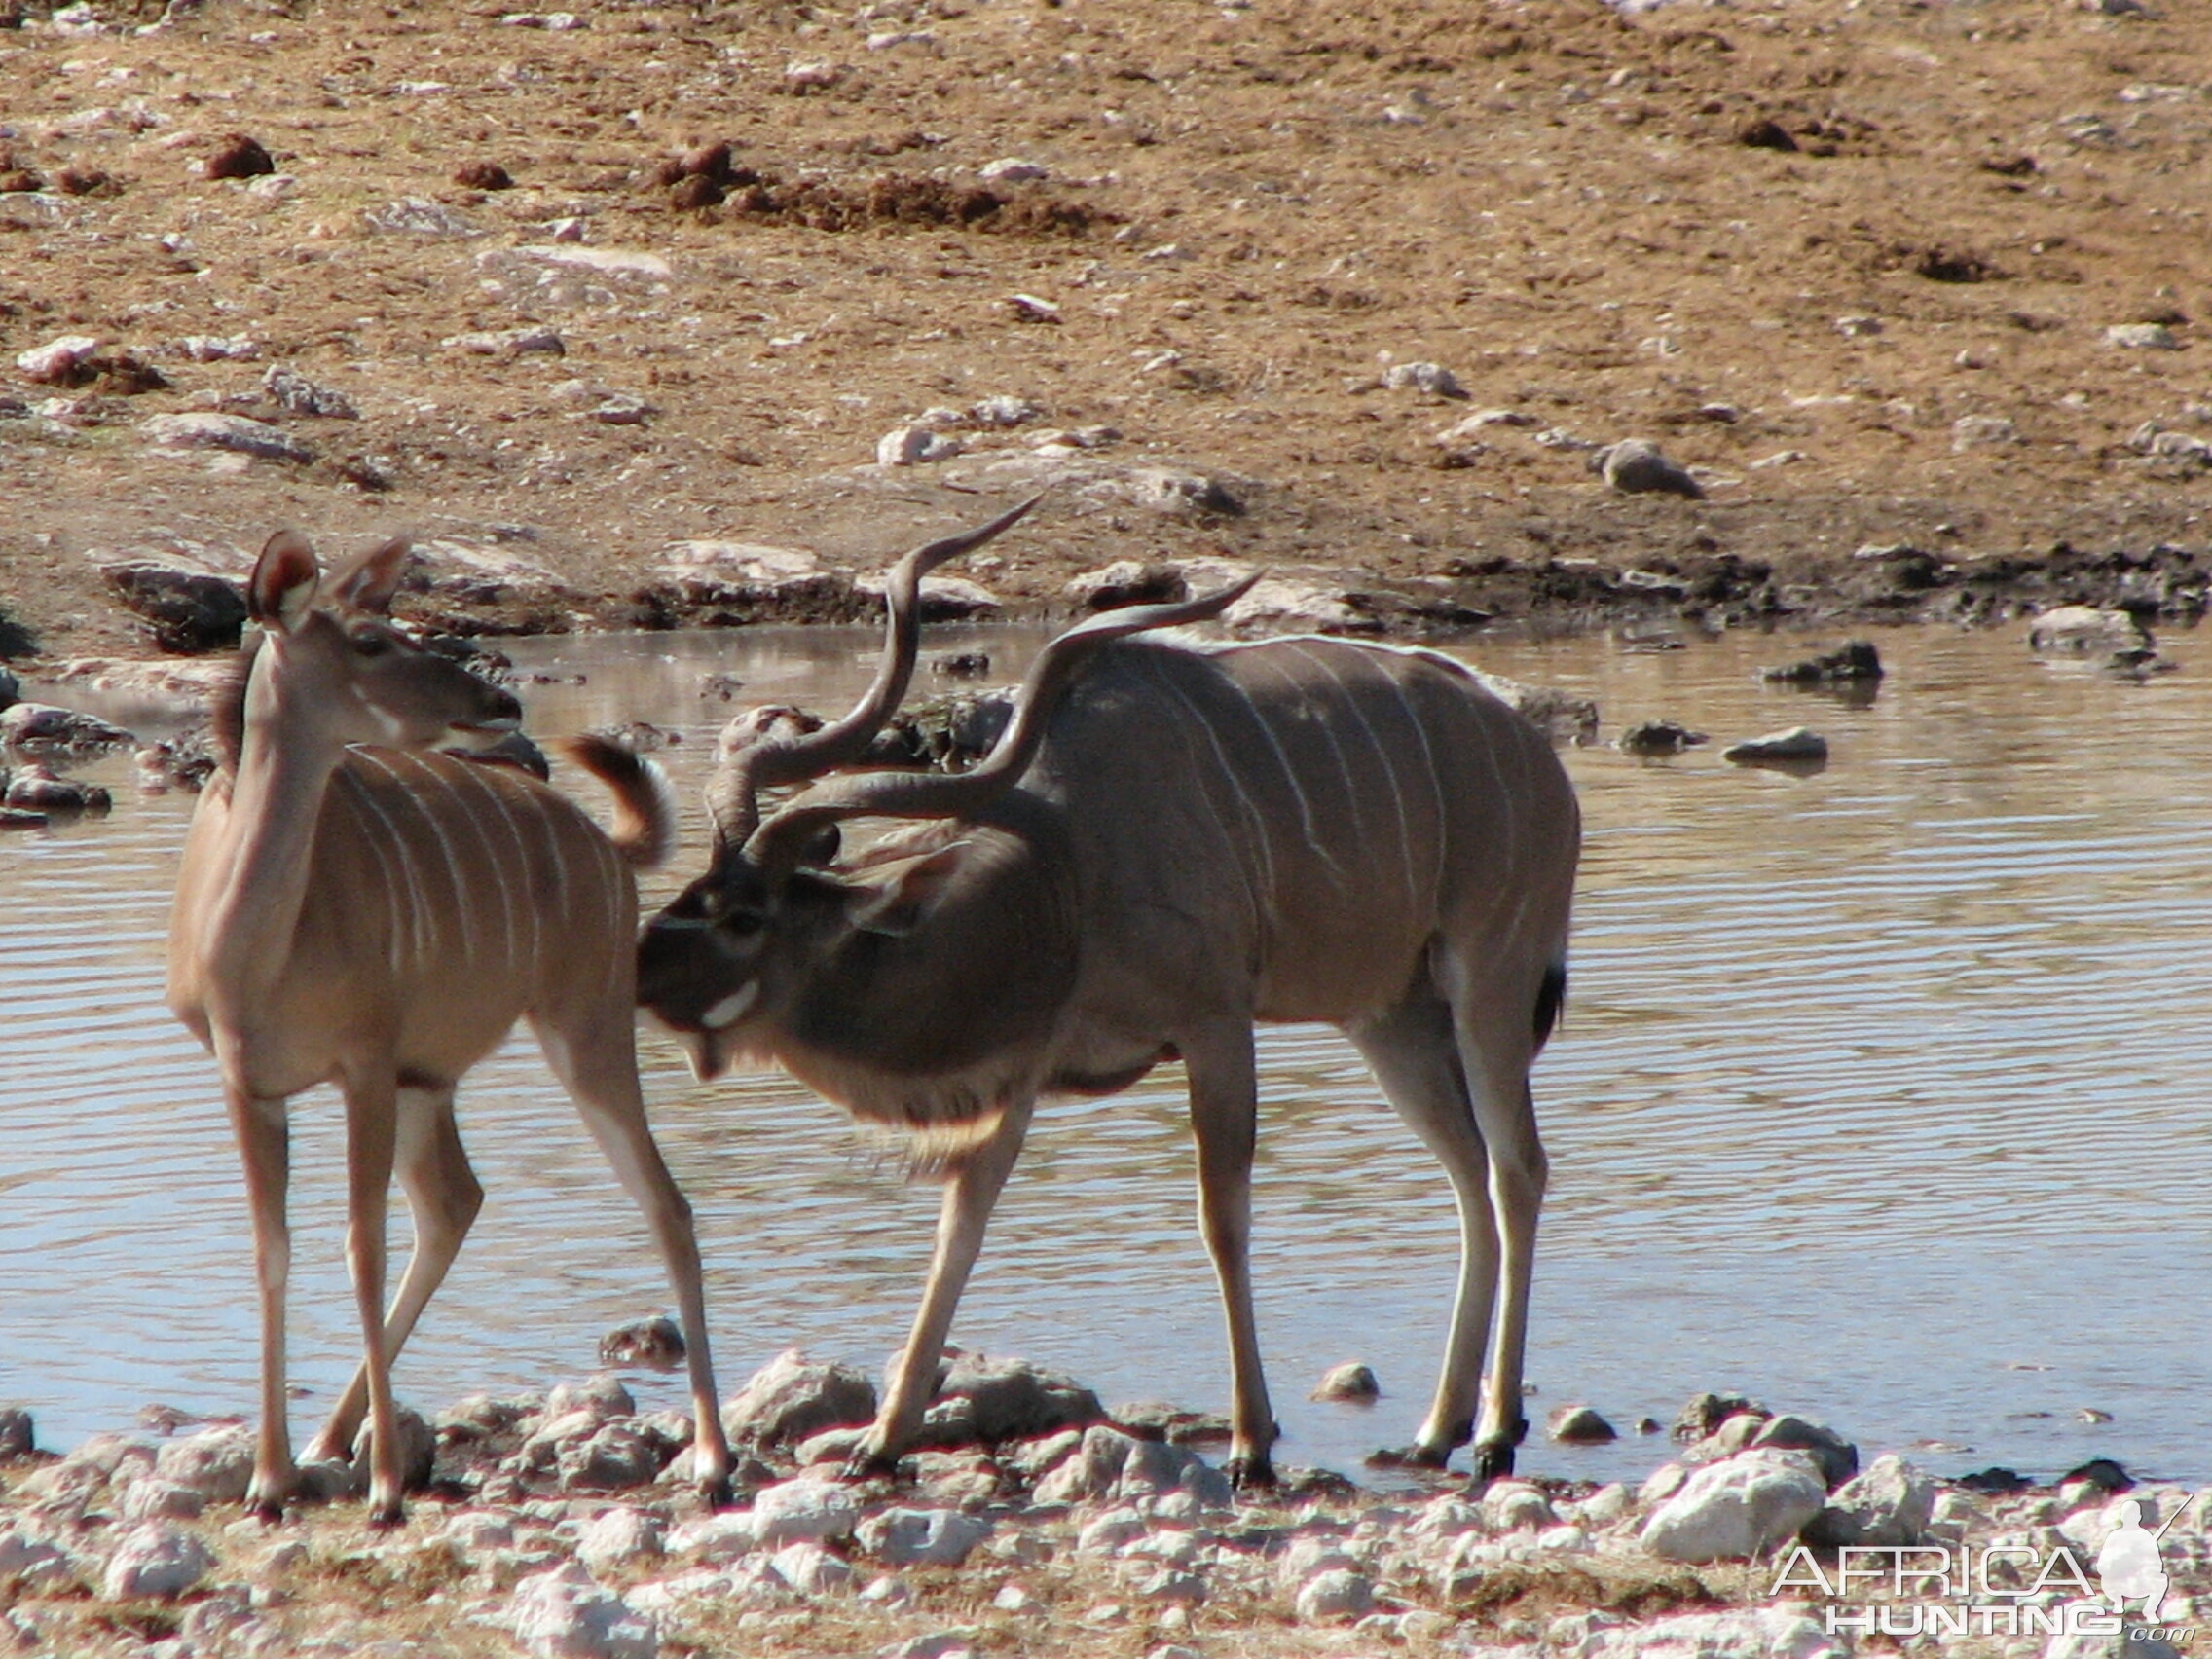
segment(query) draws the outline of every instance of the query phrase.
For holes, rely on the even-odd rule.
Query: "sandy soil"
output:
[[[1656,591],[1720,621],[1928,610],[1851,559],[1862,544],[1911,544],[1936,556],[1946,615],[2005,612],[2014,598],[1960,595],[1954,570],[2030,583],[2053,544],[2163,557],[2200,575],[2212,484],[2206,218],[2212,13],[2157,0],[1674,4],[1627,17],[1594,1],[1201,4],[1179,0],[879,0],[863,6],[594,4],[570,18],[481,4],[101,4],[61,14],[10,0],[0,43],[0,649],[58,657],[144,645],[97,572],[121,548],[187,546],[222,566],[284,524],[344,543],[399,530],[536,562],[564,586],[557,605],[483,604],[482,627],[634,621],[647,563],[685,537],[780,543],[863,567],[1048,483],[1047,506],[976,573],[1012,605],[1054,604],[1069,573],[1116,559],[1231,555],[1439,593],[1500,614],[1588,619]],[[1037,412],[1014,427],[947,426],[971,451],[954,461],[878,467],[877,440],[934,408],[964,413],[998,395]],[[1702,480],[1706,498],[1615,493],[1589,470],[1590,445],[1649,437]],[[160,446],[147,421],[227,411],[276,425],[305,460]],[[357,419],[298,413],[264,383],[274,366],[345,397]],[[101,342],[89,361],[38,385],[16,358],[72,334]],[[653,255],[666,275],[555,266],[543,248]],[[1118,438],[1037,459],[1040,428],[1098,428]],[[1446,368],[1464,395],[1385,384],[1394,365]],[[2066,596],[2138,595],[2109,559],[2100,575]],[[1527,422],[1436,436],[1492,409]],[[2133,323],[2162,345],[2117,345],[2107,330]],[[1218,489],[1160,488],[1163,464]],[[540,326],[563,350],[517,350]]]

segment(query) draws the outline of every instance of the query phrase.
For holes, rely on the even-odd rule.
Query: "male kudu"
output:
[[[579,743],[573,756],[616,792],[619,825],[613,840],[572,802],[520,771],[435,752],[453,741],[482,747],[519,725],[513,695],[426,651],[382,618],[410,553],[404,540],[385,544],[322,580],[307,541],[286,532],[269,541],[249,580],[249,608],[264,632],[223,736],[222,765],[201,798],[185,846],[170,938],[168,1003],[215,1054],[243,1161],[261,1299],[262,1419],[249,1501],[267,1516],[278,1513],[296,1484],[286,1415],[284,1301],[287,1273],[288,1096],[332,1080],[345,1097],[349,1192],[348,1255],[362,1323],[364,1363],[308,1455],[314,1460],[349,1457],[365,1411],[371,1427],[369,1512],[381,1524],[401,1516],[401,1462],[388,1368],[459,1250],[483,1199],[453,1118],[457,1082],[524,1016],[624,1186],[646,1214],[675,1289],[688,1348],[698,1474],[712,1495],[726,1493],[730,1457],[719,1419],[691,1216],[649,1133],[634,1059],[635,880],[625,859],[650,863],[670,842],[673,822],[657,773],[612,743]],[[387,1318],[384,1307],[387,1196],[395,1164],[414,1218],[415,1247]]]
[[[874,692],[829,733],[740,751],[718,780],[714,866],[645,929],[640,993],[712,1077],[737,1056],[777,1062],[864,1121],[909,1130],[948,1174],[928,1288],[858,1463],[881,1467],[917,1434],[956,1302],[1040,1095],[1113,1093],[1175,1056],[1187,1064],[1203,1233],[1221,1283],[1233,1359],[1233,1474],[1264,1482],[1275,1434],[1254,1329],[1246,1250],[1256,1124],[1255,1020],[1333,1022],[1360,1049],[1394,1107],[1446,1167],[1457,1199],[1463,1249],[1453,1328],[1435,1399],[1406,1458],[1437,1467],[1472,1437],[1480,1476],[1508,1471],[1523,1434],[1521,1381],[1534,1235],[1546,1173],[1527,1076],[1560,1008],[1580,816],[1568,780],[1544,737],[1443,654],[1319,637],[1235,644],[1126,636],[1216,615],[1236,593],[1095,616],[1051,642],[1029,674],[1016,719],[990,756],[967,775],[844,774],[817,784],[761,823],[757,790],[848,765],[899,701],[913,660],[913,600],[921,572],[1010,524],[1021,509],[978,533],[916,551],[893,572],[891,637]],[[858,816],[927,820],[859,857],[824,863],[837,822]]]

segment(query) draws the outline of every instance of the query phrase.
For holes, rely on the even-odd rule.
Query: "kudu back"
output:
[[[675,1289],[688,1347],[700,1478],[713,1493],[726,1489],[729,1462],[717,1409],[691,1213],[661,1160],[646,1124],[634,1056],[635,878],[628,865],[665,847],[673,822],[657,773],[611,743],[581,744],[574,756],[617,793],[617,842],[565,796],[516,768],[461,759],[437,746],[486,747],[519,726],[513,695],[428,652],[383,619],[409,554],[405,541],[389,542],[322,579],[306,539],[287,532],[271,538],[249,579],[249,607],[264,632],[219,731],[223,761],[199,802],[184,851],[170,935],[168,1003],[216,1056],[244,1166],[261,1297],[262,1418],[250,1501],[266,1515],[279,1511],[297,1484],[286,1419],[284,1303],[290,1245],[285,1214],[289,1096],[333,1081],[345,1099],[349,1193],[347,1248],[363,1332],[363,1364],[308,1455],[315,1461],[349,1458],[365,1412],[371,1428],[370,1515],[382,1523],[400,1518],[402,1470],[388,1368],[448,1270],[483,1200],[453,1117],[458,1081],[524,1017],[625,1187],[646,1214]],[[415,1248],[388,1314],[384,1307],[386,1199],[395,1165],[414,1218]]]
[[[924,1302],[858,1462],[881,1467],[917,1434],[957,1298],[1040,1096],[1112,1093],[1176,1056],[1188,1069],[1203,1234],[1221,1283],[1233,1360],[1233,1474],[1266,1481],[1275,1433],[1255,1335],[1247,1259],[1256,1115],[1254,1021],[1323,1020],[1342,1028],[1370,1063],[1385,1095],[1447,1169],[1460,1212],[1463,1262],[1441,1381],[1406,1459],[1438,1466],[1472,1437],[1480,1476],[1508,1471],[1523,1434],[1521,1377],[1534,1236],[1546,1173],[1527,1076],[1562,1002],[1580,814],[1569,782],[1545,738],[1445,655],[1319,637],[1228,645],[1143,633],[1216,615],[1242,588],[1185,604],[1104,613],[1060,636],[1037,659],[1012,728],[973,773],[949,777],[850,772],[826,778],[760,821],[759,779],[793,782],[851,760],[852,732],[827,762],[802,740],[735,758],[716,800],[722,833],[712,868],[648,926],[641,944],[641,996],[686,1043],[703,1076],[740,1057],[778,1062],[864,1121],[907,1129],[948,1177]],[[894,572],[892,633],[878,688],[911,669],[914,584],[951,542],[918,550]],[[853,817],[921,820],[863,855],[825,864],[832,827]]]

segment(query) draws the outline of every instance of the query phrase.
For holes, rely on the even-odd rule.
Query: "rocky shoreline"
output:
[[[925,621],[1060,623],[1114,606],[1175,600],[1265,571],[1265,580],[1225,618],[1235,632],[1309,631],[1418,642],[1656,627],[1698,635],[1737,628],[1794,631],[1898,623],[1990,626],[2075,605],[2126,611],[2145,626],[2194,626],[2212,607],[2212,548],[2170,543],[2088,550],[2062,540],[2039,552],[1973,554],[1906,542],[1863,544],[1842,556],[1656,549],[1627,560],[1535,554],[1448,560],[1441,574],[1412,576],[1341,566],[1206,554],[1124,559],[1050,577],[984,554],[965,573],[934,576],[924,584]],[[697,539],[673,542],[637,566],[620,591],[587,592],[522,548],[445,537],[426,544],[395,611],[423,631],[462,639],[636,628],[651,630],[870,622],[880,614],[881,575],[805,547]],[[249,551],[171,538],[105,551],[93,557],[108,612],[93,637],[139,641],[140,649],[187,658],[235,648],[245,614],[242,586]],[[24,675],[54,679],[75,658],[39,655],[36,641],[0,617],[0,651]],[[1218,480],[1154,467],[1156,488],[1218,491]]]
[[[1161,1406],[1106,1408],[1082,1384],[1023,1361],[954,1357],[916,1451],[893,1480],[846,1481],[840,1472],[875,1401],[866,1376],[791,1352],[761,1371],[723,1410],[740,1460],[736,1506],[711,1513],[690,1487],[683,1415],[641,1413],[613,1372],[531,1396],[467,1398],[429,1420],[411,1419],[411,1516],[398,1531],[366,1529],[349,1469],[305,1470],[317,1498],[272,1527],[242,1511],[253,1438],[246,1424],[96,1436],[64,1456],[35,1452],[28,1415],[0,1409],[0,1651],[122,1659],[276,1659],[293,1654],[528,1655],[558,1659],[816,1653],[927,1659],[1004,1653],[1131,1655],[1434,1653],[1506,1659],[1821,1659],[1898,1648],[2055,1659],[2169,1659],[2188,1650],[2212,1601],[2212,1503],[2098,1459],[2046,1486],[2001,1469],[1937,1481],[1889,1452],[1869,1458],[1825,1425],[1736,1397],[1698,1395],[1676,1422],[1677,1456],[1636,1487],[1511,1477],[1477,1492],[1454,1474],[1381,1493],[1324,1473],[1290,1471],[1276,1490],[1239,1493],[1200,1451],[1218,1425]],[[2156,1628],[2090,1604],[2105,1538],[2139,1518],[2157,1537],[2170,1585]],[[1978,1575],[1951,1587],[1933,1578],[1971,1559]]]

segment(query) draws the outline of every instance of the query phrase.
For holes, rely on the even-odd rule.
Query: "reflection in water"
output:
[[[1804,654],[1801,642],[1735,639],[1656,654],[1593,641],[1481,647],[1484,667],[1597,696],[1607,727],[1671,716],[1717,740],[1668,761],[1571,754],[1589,829],[1568,1017],[1536,1076],[1554,1175],[1537,1272],[1530,1415],[1585,1398],[1623,1425],[1701,1388],[1735,1388],[1831,1419],[1869,1447],[1911,1447],[1939,1470],[2005,1462],[2048,1475],[2097,1454],[2181,1479],[2212,1476],[2199,1301],[2212,1262],[2212,1063],[2199,1037],[2212,943],[2212,780],[2198,762],[2212,676],[2132,685],[2027,662],[2016,640],[1921,632],[1882,638],[1892,676],[1869,705],[1757,683],[1756,666]],[[160,1006],[162,930],[189,799],[123,793],[111,821],[0,842],[0,1400],[32,1406],[48,1445],[126,1422],[149,1399],[207,1412],[252,1410],[254,1354],[246,1215],[211,1064]],[[1416,1426],[1439,1359],[1456,1249],[1447,1186],[1333,1032],[1294,1027],[1267,1033],[1254,1276],[1287,1458],[1344,1465]],[[1001,1206],[954,1339],[1065,1367],[1115,1397],[1224,1406],[1228,1370],[1210,1273],[1192,1220],[1194,1178],[1175,1072],[1114,1099],[1048,1109]],[[901,1341],[920,1287],[934,1202],[832,1108],[776,1076],[694,1085],[669,1042],[646,1036],[647,1091],[667,1154],[697,1206],[725,1380],[793,1344],[874,1365]],[[526,1039],[470,1076],[461,1121],[491,1196],[475,1235],[398,1371],[402,1392],[430,1405],[475,1388],[535,1385],[587,1369],[602,1331],[661,1305],[662,1278],[641,1227]],[[682,731],[669,759],[691,808],[679,867],[648,879],[656,903],[705,859],[697,791],[719,721],[755,701],[836,706],[866,683],[875,645],[865,632],[761,632],[529,644],[527,662],[588,681],[527,688],[535,731],[644,717]],[[343,1277],[337,1103],[321,1090],[296,1107],[294,1376],[324,1407],[357,1351]],[[1725,766],[1721,743],[1802,722],[1829,737],[1831,764],[1810,779]],[[1612,1450],[1530,1449],[1526,1467],[1599,1478],[1649,1467],[1664,1448],[1633,1438]],[[1375,1409],[1308,1405],[1302,1394],[1331,1363],[1371,1362],[1388,1393]],[[987,636],[1000,674],[1016,672],[1034,637]],[[710,673],[741,679],[734,703],[700,691]],[[932,653],[979,638],[932,634]]]

